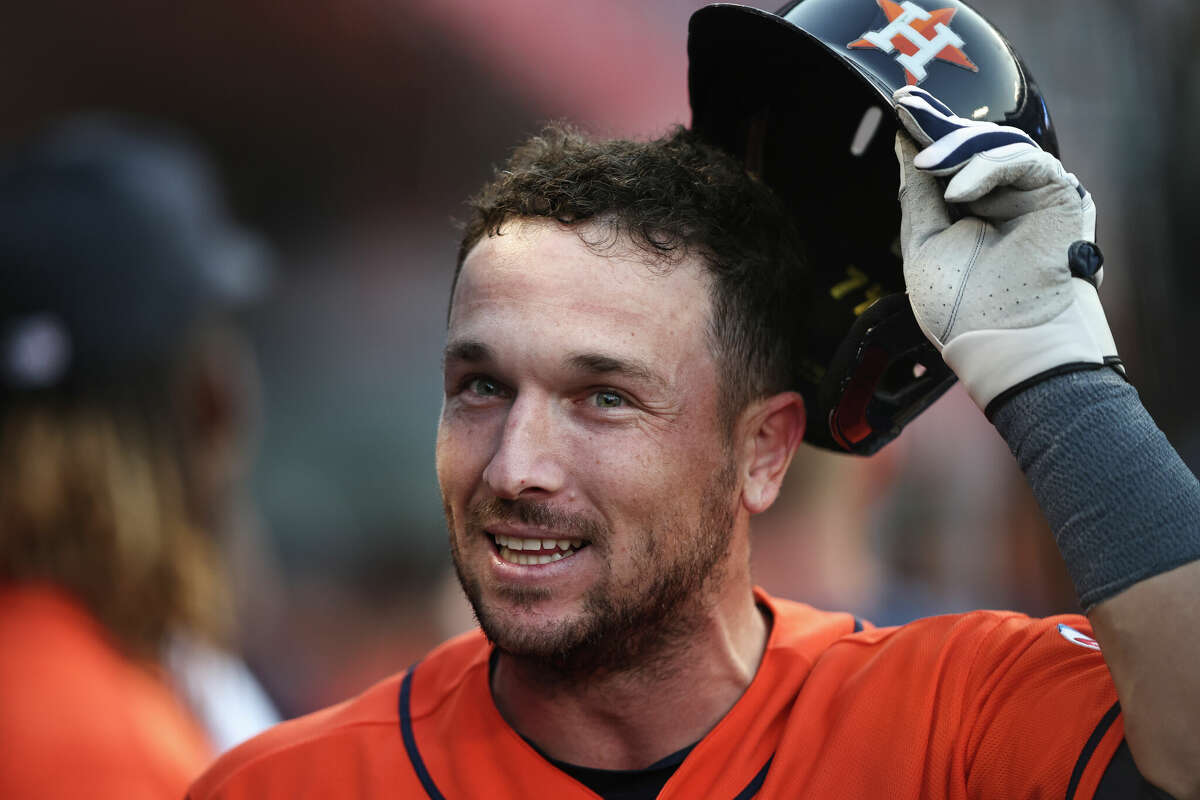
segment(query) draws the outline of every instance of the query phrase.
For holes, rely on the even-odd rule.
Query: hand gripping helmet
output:
[[[797,303],[806,335],[799,371],[810,420],[804,439],[827,449],[869,455],[884,445],[953,384],[954,376],[918,328],[905,295],[899,244],[898,170],[892,145],[898,125],[891,102],[892,91],[906,84],[919,84],[951,107],[959,116],[1020,127],[1049,152],[1058,154],[1056,137],[1041,93],[1012,45],[981,15],[958,0],[796,0],[774,14],[743,6],[718,3],[696,11],[689,24],[689,87],[693,128],[707,140],[734,155],[776,192],[792,212],[810,251],[814,296]]]

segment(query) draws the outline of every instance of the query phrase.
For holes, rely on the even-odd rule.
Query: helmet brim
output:
[[[715,111],[709,105],[726,99],[705,90],[721,76],[741,76],[747,81],[729,81],[745,89],[772,77],[780,81],[795,81],[798,67],[807,75],[841,81],[847,71],[858,79],[859,89],[892,106],[890,88],[814,36],[776,14],[743,5],[719,3],[700,8],[689,20],[688,54],[689,58],[689,91],[694,121],[697,116],[709,117]]]

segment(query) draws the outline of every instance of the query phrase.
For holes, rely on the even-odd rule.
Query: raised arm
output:
[[[1103,273],[1094,240],[1095,210],[1090,196],[1059,162],[1017,130],[958,118],[926,92],[908,87],[897,92],[898,112],[912,139],[901,133],[896,144],[902,172],[902,244],[909,298],[921,327],[1006,439],[1035,490],[1100,642],[1125,714],[1126,740],[1144,779],[1179,798],[1200,798],[1200,571],[1200,487],[1128,386],[1096,292]]]

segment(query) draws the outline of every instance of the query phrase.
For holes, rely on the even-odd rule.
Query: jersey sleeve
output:
[[[963,728],[965,738],[967,796],[978,798],[1011,797],[1065,797],[1069,800],[1088,800],[1097,796],[1097,788],[1124,739],[1124,721],[1108,669],[1086,618],[1075,615],[1032,620],[1019,614],[1004,615],[980,642],[965,685]]]

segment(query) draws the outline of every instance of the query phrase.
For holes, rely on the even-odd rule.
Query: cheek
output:
[[[490,435],[484,427],[444,414],[439,423],[435,449],[435,461],[437,478],[446,503],[463,502],[462,492],[467,491],[478,481],[487,462],[487,444]]]
[[[587,474],[575,473],[591,496],[614,513],[625,518],[619,521],[640,528],[657,527],[666,519],[677,522],[698,517],[701,495],[715,471],[724,466],[723,442],[712,441],[708,431],[676,430],[670,436],[634,437],[618,442],[593,443],[577,452],[579,456],[586,452],[586,458],[577,458],[574,469],[587,469]]]

